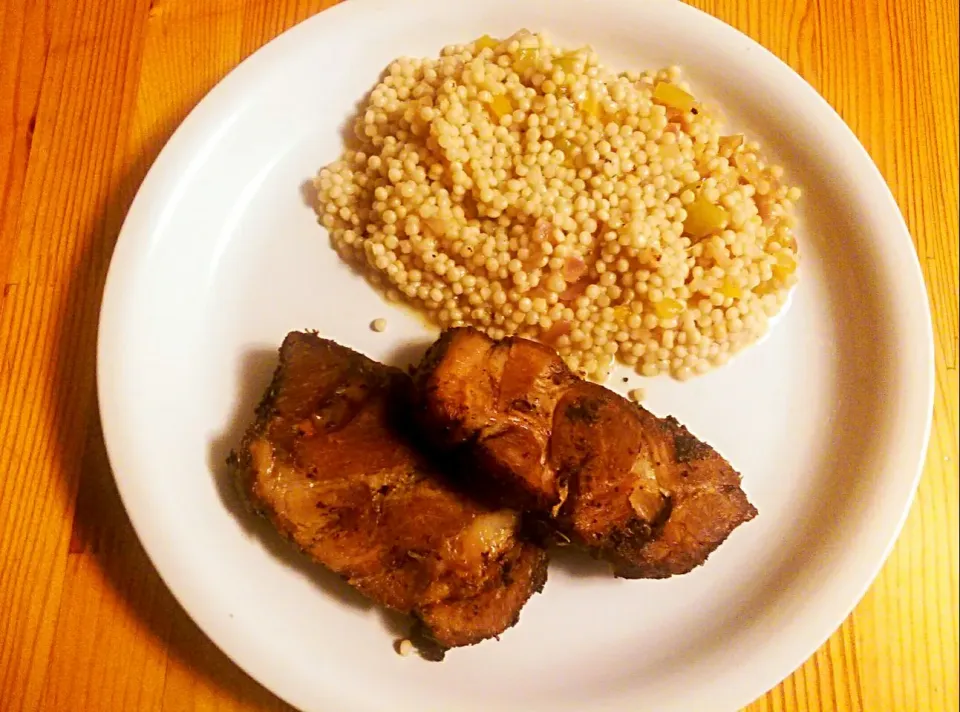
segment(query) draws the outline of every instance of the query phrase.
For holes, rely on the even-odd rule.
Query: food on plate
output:
[[[720,113],[699,100],[676,67],[647,72],[610,70],[590,48],[560,48],[541,35],[522,31],[505,40],[484,36],[468,44],[446,47],[438,59],[402,58],[394,61],[358,111],[353,145],[316,177],[317,211],[340,255],[363,270],[388,299],[411,303],[443,328],[471,325],[496,339],[517,335],[553,345],[571,370],[602,383],[616,359],[649,376],[667,372],[681,380],[705,371],[761,337],[798,277],[793,208],[801,192],[783,181],[783,169],[766,161],[758,144],[725,128]]]
[[[369,598],[392,609],[411,614],[421,622],[435,653],[451,647],[469,645],[499,634],[514,625],[525,602],[545,584],[546,551],[520,537],[518,516],[513,510],[488,508],[458,491],[412,441],[401,425],[410,410],[411,381],[405,373],[382,365],[316,334],[293,332],[283,341],[278,369],[237,452],[232,457],[239,486],[252,505],[310,557],[335,572]]]
[[[698,566],[740,525],[757,515],[740,486],[740,476],[715,450],[698,440],[673,418],[660,418],[599,385],[581,379],[571,372],[552,348],[532,341],[513,337],[497,342],[471,327],[446,330],[421,363],[415,376],[420,425],[433,443],[470,461],[476,478],[489,478],[491,490],[500,491],[502,505],[541,515],[564,537],[613,563],[616,575],[633,578],[662,578],[687,572]]]

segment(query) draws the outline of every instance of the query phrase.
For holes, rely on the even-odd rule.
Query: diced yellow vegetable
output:
[[[654,100],[668,107],[676,109],[683,112],[688,112],[696,107],[696,101],[694,97],[674,84],[667,82],[659,82],[655,87],[652,96]]]
[[[578,57],[576,53],[571,52],[558,57],[553,60],[553,65],[568,74],[576,71]]]
[[[743,295],[743,288],[731,276],[726,276],[719,290],[723,296],[733,299],[740,299]]]
[[[477,51],[481,51],[484,49],[494,49],[500,45],[500,41],[486,34],[476,40],[474,44]]]
[[[536,66],[539,56],[539,49],[535,47],[531,48],[527,48],[521,47],[517,53],[517,57],[513,64],[513,69],[519,74]]]
[[[589,116],[598,117],[600,116],[600,101],[592,94],[588,94],[583,100],[580,107],[583,112]]]
[[[496,95],[492,100],[489,105],[496,118],[499,119],[508,114],[512,114],[514,109],[511,100],[505,95]]]
[[[793,254],[786,250],[782,250],[776,254],[776,261],[772,268],[773,273],[775,278],[781,281],[784,281],[797,270],[797,262]]]
[[[696,198],[694,202],[687,207],[687,216],[684,222],[684,233],[693,239],[698,240],[725,229],[729,223],[730,217],[726,210],[721,207],[710,202],[701,195]]]
[[[657,316],[662,319],[671,319],[677,317],[683,312],[685,307],[683,303],[673,298],[667,297],[654,303],[654,309]]]
[[[718,150],[723,155],[731,155],[741,147],[744,142],[744,136],[741,134],[735,134],[733,135],[729,135],[721,136],[718,141]]]
[[[739,153],[734,156],[734,164],[737,168],[742,176],[750,182],[755,184],[759,182],[763,179],[762,173],[757,166],[756,158],[751,154],[750,156]]]

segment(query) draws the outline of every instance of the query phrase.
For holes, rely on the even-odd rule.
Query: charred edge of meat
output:
[[[281,376],[284,363],[278,363],[274,370],[270,383],[261,399],[255,409],[255,420],[257,426],[262,426],[269,419],[273,412],[273,407],[282,381]]]
[[[673,417],[668,415],[663,421],[667,431],[673,434],[676,460],[679,463],[685,463],[703,459],[709,456],[713,450],[706,444],[690,433],[688,429]]]
[[[263,426],[273,413],[273,406],[282,383],[281,375],[285,364],[281,360],[277,363],[268,386],[254,411],[255,421],[255,426]],[[305,334],[319,338],[319,332],[314,329],[307,329],[302,332],[289,332],[281,345],[279,352],[282,354],[290,339],[297,338],[298,333]],[[237,467],[240,464],[238,460]]]
[[[427,385],[423,382],[428,379],[433,372],[437,365],[442,360],[451,341],[458,332],[465,329],[461,327],[454,327],[443,331],[440,336],[427,350],[413,374],[414,382],[418,390],[423,386]]]
[[[760,513],[757,509],[747,498],[741,487],[734,484],[727,484],[720,487],[720,491],[725,494],[742,497],[746,505],[746,508],[742,518],[741,523],[745,523],[755,518]]]
[[[546,552],[544,551],[537,566],[535,568],[532,577],[531,593],[530,598],[535,593],[537,594],[542,593],[548,578],[548,557]],[[530,528],[525,525],[524,530],[526,531]],[[519,610],[517,613],[517,619],[519,619]]]
[[[233,487],[233,491],[243,510],[257,516],[265,516],[265,512],[257,506],[249,494],[249,470],[246,459],[242,454],[246,452],[245,448],[239,453],[233,449],[226,458],[227,470],[221,476],[229,479],[228,485]]]
[[[720,492],[733,498],[735,497],[742,498],[746,506],[744,510],[738,526],[754,519],[760,513],[757,509],[747,498],[741,487],[735,484],[726,484],[718,488]]]
[[[411,392],[410,398],[412,421],[407,427],[412,431],[420,444],[426,443],[433,454],[449,454],[458,448],[447,445],[446,438],[450,432],[462,426],[460,420],[454,416],[453,422],[442,425],[442,436],[434,435],[431,428],[418,427],[424,419],[429,408],[428,403],[437,389],[437,385],[429,383],[438,363],[442,361],[452,337],[460,329],[454,328],[443,331],[438,339],[428,349],[419,363],[411,372],[410,388]]]
[[[445,646],[434,638],[428,626],[421,620],[414,616],[409,639],[421,657],[427,661],[436,662],[442,662],[444,659],[449,647]]]
[[[614,577],[628,580],[645,579],[665,579],[673,577],[675,574],[669,570],[653,568],[645,565],[638,565],[627,559],[618,555],[612,554],[602,557],[606,560],[613,566],[613,573]],[[705,562],[699,562],[691,570],[700,566]]]
[[[602,550],[600,556],[611,563],[615,577],[627,579],[646,578],[668,578],[675,574],[664,572],[661,576],[651,572],[650,567],[639,566],[620,554],[617,549],[618,545],[622,543],[629,543],[638,539],[652,541],[659,538],[668,522],[673,510],[674,504],[673,496],[666,496],[664,505],[653,522],[648,522],[639,518],[631,521],[625,531],[614,532],[613,546]],[[693,569],[706,562],[706,555]],[[707,554],[712,553],[712,548]]]

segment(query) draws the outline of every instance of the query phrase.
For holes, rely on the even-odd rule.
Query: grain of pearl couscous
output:
[[[628,392],[629,399],[635,402],[639,403],[645,399],[646,393],[644,389],[640,388],[634,388]]]
[[[793,212],[801,190],[783,184],[783,168],[765,163],[756,143],[723,131],[719,113],[697,101],[675,66],[655,72],[612,72],[590,48],[563,50],[541,35],[522,31],[503,41],[484,36],[469,44],[444,48],[439,59],[402,58],[394,61],[362,107],[355,124],[356,142],[316,177],[317,210],[339,254],[362,269],[388,299],[412,304],[441,326],[473,325],[496,339],[515,334],[553,344],[572,369],[593,380],[604,381],[616,359],[649,377],[665,372],[683,380],[718,365],[762,335],[795,282],[798,259]]]

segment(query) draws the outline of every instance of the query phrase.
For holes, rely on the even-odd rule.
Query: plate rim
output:
[[[274,37],[232,68],[197,102],[167,140],[149,168],[124,219],[110,261],[101,302],[97,336],[97,400],[109,463],[123,506],[152,566],[184,612],[227,657],[257,682],[295,707],[298,698],[254,665],[248,665],[237,652],[225,644],[212,625],[195,615],[157,560],[158,543],[147,535],[143,511],[135,505],[129,481],[125,484],[122,463],[130,459],[123,451],[120,421],[121,417],[110,391],[107,365],[116,358],[112,349],[117,336],[114,330],[124,322],[120,302],[126,277],[136,263],[138,250],[148,251],[163,216],[150,214],[149,195],[158,192],[168,200],[171,192],[165,172],[179,145],[190,142],[207,119],[223,113],[217,106],[218,100],[227,100],[249,73],[267,73],[288,46],[295,46],[298,35],[308,36],[313,27],[322,23],[353,22],[349,17],[399,4],[397,0],[346,0],[311,16]],[[737,36],[793,83],[793,90],[803,92],[806,100],[816,103],[836,130],[883,191],[882,200],[890,206],[898,221],[889,229],[910,243],[909,289],[923,299],[921,324],[924,374],[915,378],[917,384],[924,382],[922,442],[915,459],[908,496],[904,499],[895,525],[890,528],[881,554],[869,565],[870,575],[854,591],[848,604],[836,607],[828,629],[814,636],[816,643],[792,656],[791,669],[777,673],[771,682],[769,674],[750,688],[756,692],[740,703],[746,704],[789,677],[838,630],[877,579],[898,540],[914,502],[924,469],[931,435],[935,394],[935,349],[930,301],[913,236],[890,188],[872,157],[843,118],[802,76],[779,57],[745,33],[702,10],[675,0],[647,0],[648,5],[665,7],[714,26],[715,31]],[[446,0],[465,4],[468,0]],[[420,0],[404,0],[408,5]]]

